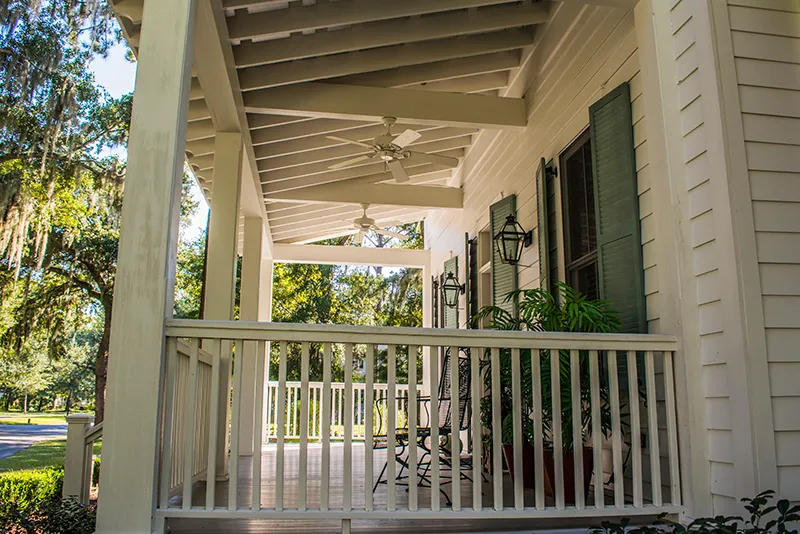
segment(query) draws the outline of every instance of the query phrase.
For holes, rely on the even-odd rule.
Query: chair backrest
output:
[[[460,348],[458,352],[458,378],[459,382],[458,393],[459,418],[458,425],[458,430],[465,430],[469,428],[471,417],[471,370],[470,353],[468,348]],[[439,428],[451,430],[451,377],[451,350],[448,346],[444,352],[439,383],[438,410]]]

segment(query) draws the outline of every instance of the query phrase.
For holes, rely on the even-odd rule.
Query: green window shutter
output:
[[[539,168],[537,172],[537,203],[538,225],[537,238],[538,236],[540,288],[550,290],[552,281],[548,280],[550,275],[549,254],[548,209],[546,190],[546,181],[547,177],[546,166],[546,160],[541,157]]]
[[[471,319],[477,314],[479,310],[478,306],[479,302],[478,292],[479,286],[478,243],[478,237],[468,240],[467,247],[467,253],[468,257],[467,266],[467,302],[468,328],[477,329],[479,325],[471,323]]]
[[[432,328],[439,328],[439,286],[437,278],[434,276],[432,276]]]
[[[451,307],[445,305],[444,310],[444,319],[443,323],[445,328],[459,328],[458,307],[451,308]],[[447,280],[448,276],[451,272],[457,281],[458,279],[458,257],[456,256],[444,262],[444,280]]]
[[[495,243],[493,241],[492,246],[491,267],[492,271],[492,300],[494,305],[502,308],[515,316],[517,315],[517,306],[516,301],[506,302],[506,298],[509,293],[516,290],[518,283],[516,266],[502,263]],[[491,206],[490,207],[491,231],[492,238],[501,230],[509,215],[516,215],[516,195],[511,194]]]
[[[632,121],[629,85],[625,82],[590,107],[590,129],[596,217],[599,290],[601,298],[607,299],[620,316],[622,331],[632,333],[646,333],[646,319],[638,199],[638,192],[634,153]]]

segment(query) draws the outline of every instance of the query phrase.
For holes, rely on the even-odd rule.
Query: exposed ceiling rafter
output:
[[[343,54],[247,68],[239,71],[239,79],[243,91],[248,91],[312,81],[373,71],[446,60],[522,48],[533,43],[533,31],[524,29],[511,29],[497,32],[378,48]]]
[[[284,36],[291,33],[308,31],[339,26],[421,15],[431,13],[484,6],[511,2],[516,0],[407,0],[400,2],[375,2],[371,0],[340,0],[339,2],[323,3],[307,6],[291,5],[287,8],[265,11],[257,13],[239,13],[228,19],[228,30],[232,40],[252,39],[271,39]]]
[[[380,88],[319,83],[306,83],[292,86],[257,91],[244,94],[244,104],[248,112],[363,120],[378,122],[385,116],[392,116],[404,122],[445,126],[522,130],[527,124],[526,109],[523,99],[464,94],[439,93],[408,89]]]
[[[486,7],[477,12],[455,11],[416,18],[382,21],[353,26],[347,29],[294,35],[288,38],[256,42],[244,42],[234,49],[236,65],[241,68],[374,48],[495,31],[543,23],[547,21],[548,12],[546,4],[512,4]]]
[[[326,203],[333,202],[353,204],[367,203],[372,204],[419,207],[424,208],[463,208],[463,190],[459,188],[412,185],[370,184],[350,184],[344,183],[327,184],[288,191],[271,195],[272,199],[288,200],[306,202],[319,202]]]

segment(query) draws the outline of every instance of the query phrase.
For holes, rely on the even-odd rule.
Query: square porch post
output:
[[[271,317],[272,267],[272,260],[264,258],[265,231],[262,217],[245,217],[241,282],[240,321],[269,321]],[[240,417],[240,438],[239,455],[253,455],[253,433],[255,425],[255,403],[264,401],[255,397],[257,380],[266,380],[266,378],[255,376],[257,358],[268,358],[269,352],[258,354],[256,342],[245,344],[242,361],[243,375]],[[268,362],[265,369],[268,374]]]
[[[214,150],[214,166],[208,235],[204,320],[233,320],[237,260],[239,212],[243,158],[243,140],[240,132],[216,132]],[[222,343],[220,372],[221,376],[218,402],[220,407],[217,434],[217,453],[216,472],[218,481],[227,478],[228,466],[227,457],[229,436],[228,429],[230,418],[229,404],[232,348],[230,341]]]
[[[158,458],[161,385],[165,356],[165,319],[172,314],[182,172],[184,163],[185,135],[196,2],[192,0],[145,1],[133,106],[114,298],[103,443],[103,465],[97,531],[105,533],[149,533],[153,530]]]

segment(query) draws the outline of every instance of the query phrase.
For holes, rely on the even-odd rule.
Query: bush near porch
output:
[[[61,499],[64,472],[62,467],[46,467],[48,468],[12,472],[0,474],[0,531],[12,534],[20,533],[33,534],[89,534],[95,531],[95,512],[72,498]]]

